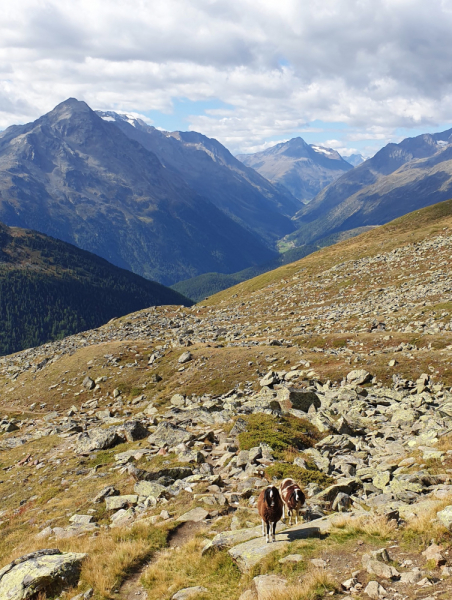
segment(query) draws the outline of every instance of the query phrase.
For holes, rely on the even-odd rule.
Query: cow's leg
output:
[[[285,505],[283,501],[282,512],[282,520],[285,520]]]
[[[292,523],[292,511],[293,513],[292,509],[288,509],[289,521],[289,527]]]
[[[296,526],[298,523],[298,518],[299,510],[297,507],[296,511],[295,515],[297,516],[295,516],[296,520]]]
[[[262,534],[264,537],[265,533],[265,523],[263,519],[262,520]]]
[[[270,543],[270,531],[271,525],[270,521],[267,521],[266,526],[266,542],[269,543]]]
[[[275,531],[276,533],[276,527],[277,523],[275,522],[273,522],[272,525],[272,541],[275,542],[276,542]]]

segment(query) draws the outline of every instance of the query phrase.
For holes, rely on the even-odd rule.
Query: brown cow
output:
[[[281,518],[283,513],[283,503],[278,490],[275,486],[268,486],[266,489],[262,490],[258,498],[257,506],[259,514],[262,520],[262,534],[266,536],[266,542],[268,543],[276,541],[275,537],[276,525]]]
[[[289,525],[292,525],[292,514],[295,513],[296,523],[298,525],[298,515],[300,510],[305,502],[305,496],[300,487],[290,478],[285,478],[280,485],[280,494],[283,501],[283,519],[285,518],[284,511],[285,507],[289,516]]]

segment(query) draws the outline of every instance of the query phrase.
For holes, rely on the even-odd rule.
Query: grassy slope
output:
[[[208,299],[205,304],[209,306],[215,306],[222,302],[230,299],[236,294],[241,298],[270,284],[291,277],[303,267],[305,271],[305,277],[326,270],[332,266],[348,260],[361,258],[374,255],[380,252],[387,252],[399,246],[421,240],[452,226],[452,199],[405,215],[385,225],[378,227],[356,237],[322,249],[296,262],[289,264],[228,289]]]
[[[248,268],[233,274],[213,273],[206,273],[197,277],[179,282],[170,287],[173,289],[196,302],[200,301],[211,295],[269,271],[277,268],[282,265],[290,263],[316,251],[318,247],[314,245],[306,245],[301,247],[293,248],[281,254],[274,259],[259,266]]]

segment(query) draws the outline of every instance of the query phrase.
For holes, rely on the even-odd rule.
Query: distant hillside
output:
[[[314,277],[320,277],[321,272],[326,272],[332,267],[349,261],[353,262],[363,258],[389,252],[405,244],[413,244],[430,236],[439,235],[444,232],[447,237],[452,230],[452,199],[420,210],[414,211],[384,225],[374,228],[360,235],[321,249],[317,252],[309,255],[302,259],[282,266],[275,270],[243,282],[238,285],[214,295],[206,301],[207,306],[223,304],[228,305],[233,303],[237,297],[247,299],[251,293],[266,289],[271,285],[289,280],[303,270],[303,278],[307,281]],[[391,271],[394,277],[400,277],[400,263],[396,262]],[[444,265],[444,273],[447,273],[447,266]],[[381,272],[386,273],[386,265]],[[378,283],[373,285],[378,289]],[[410,277],[405,274],[404,279]]]
[[[246,165],[253,168],[266,178],[276,184],[283,185],[299,200],[306,203],[316,196],[321,190],[346,172],[352,169],[352,165],[342,158],[339,153],[330,148],[326,148],[316,145],[309,145],[302,138],[298,137],[285,142],[281,143],[261,152],[247,155],[237,155],[239,159]]]
[[[342,176],[319,193],[311,203],[301,209],[294,219],[298,226],[298,230],[288,238],[297,239],[300,244],[311,243],[330,234],[364,226],[373,226],[386,223],[406,213],[446,200],[452,196],[452,129],[441,133],[426,134],[404,140],[398,144],[389,144],[383,148],[373,157]]]
[[[174,171],[196,192],[206,198],[226,214],[247,229],[251,230],[273,247],[277,239],[295,230],[291,217],[303,206],[285,187],[273,184],[253,169],[246,166],[236,158],[219,142],[196,132],[163,132],[147,124],[143,121],[123,114],[96,111],[104,120],[112,122],[127,136],[155,154],[164,166]]]
[[[233,274],[211,273],[207,273],[194,278],[179,282],[170,288],[197,302],[201,301],[207,297],[247,280],[292,262],[298,260],[319,249],[318,245],[306,245],[304,246],[291,249],[281,254],[274,259],[258,266],[249,268]]]
[[[177,292],[112,265],[98,256],[79,249],[74,246],[33,231],[8,227],[0,223],[0,354],[7,354],[102,325],[112,319],[154,305],[170,304],[190,306],[192,302]]]
[[[0,133],[0,221],[10,226],[30,228],[65,241],[103,257],[111,263],[167,285],[208,271],[234,272],[273,258],[274,254],[255,234],[245,229],[210,202],[190,188],[176,172],[164,167],[155,154],[127,136],[113,123],[103,120],[83,102],[70,98],[33,123],[11,127]]]

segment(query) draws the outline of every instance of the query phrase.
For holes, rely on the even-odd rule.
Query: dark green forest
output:
[[[174,304],[190,306],[192,302],[180,294],[166,287],[114,266],[99,257],[68,244],[32,231],[10,228],[0,225],[0,354],[4,355],[102,325],[112,319],[153,305]]]

